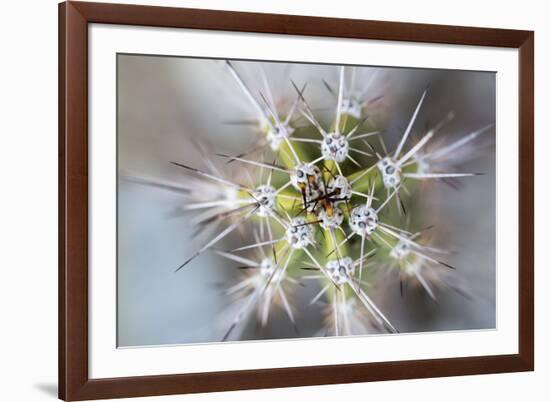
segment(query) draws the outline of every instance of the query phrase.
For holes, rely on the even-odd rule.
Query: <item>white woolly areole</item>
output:
[[[303,164],[298,164],[293,170],[290,175],[291,182],[294,187],[302,192],[302,187],[304,190],[307,198],[317,198],[321,194],[319,185],[321,173],[318,167],[313,165]]]
[[[330,179],[327,185],[327,193],[330,194],[334,193],[335,191],[338,193],[330,197],[333,199],[339,199],[338,201],[334,201],[334,204],[337,205],[342,202],[344,202],[351,199],[352,195],[352,189],[350,184],[347,178],[343,176],[339,175]]]
[[[401,240],[391,249],[390,254],[391,257],[399,260],[405,258],[409,255],[410,251],[410,245],[409,243],[402,240]]]
[[[361,119],[362,111],[362,106],[360,101],[354,97],[348,97],[342,99],[341,108],[341,114],[346,114],[351,116],[357,120]]]
[[[321,220],[320,225],[325,229],[329,229],[338,227],[343,223],[344,215],[340,209],[335,206],[332,210],[332,214],[330,217],[323,208],[318,214],[318,219]]]
[[[293,133],[294,129],[287,125],[281,124],[277,124],[279,125],[269,126],[266,130],[267,142],[273,151],[277,151],[280,147],[281,143]]]
[[[330,278],[335,284],[340,285],[349,282],[355,271],[352,258],[346,256],[340,259],[328,261],[325,266],[325,270],[327,274]]]
[[[365,205],[361,205],[361,206],[354,208],[351,212],[349,220],[349,225],[352,230],[356,233],[362,236],[365,235],[371,235],[376,229],[378,225],[378,217],[376,211],[372,208]]]
[[[325,160],[332,160],[338,162],[343,162],[347,157],[349,153],[349,145],[346,137],[340,134],[336,133],[330,133],[325,136],[321,144],[321,151],[323,156]]]
[[[278,265],[274,263],[273,259],[268,258],[264,258],[260,264],[260,272],[264,277],[268,278],[272,277],[271,284],[275,284],[278,283],[283,274],[281,269],[279,269]]]
[[[397,164],[393,159],[389,157],[385,157],[377,163],[377,167],[380,172],[382,176],[384,186],[387,188],[395,188],[400,184],[401,180],[401,172],[400,168]]]
[[[300,249],[304,248],[313,243],[313,230],[311,226],[307,224],[307,221],[303,218],[299,217],[293,219],[290,224],[285,233],[285,237],[288,243],[292,248],[296,249]]]
[[[254,199],[258,202],[259,206],[255,213],[259,216],[264,217],[272,215],[274,209],[276,204],[276,189],[269,185],[261,185],[255,189],[252,193]]]

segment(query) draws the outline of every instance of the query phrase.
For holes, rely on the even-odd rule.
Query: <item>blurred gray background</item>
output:
[[[175,275],[174,270],[208,238],[189,238],[192,231],[187,216],[175,213],[183,199],[176,194],[118,179],[118,345],[122,347],[220,341],[235,310],[220,284],[233,284],[237,279],[233,264],[207,252]],[[211,152],[237,153],[252,146],[253,139],[248,128],[223,124],[226,120],[251,116],[247,100],[220,61],[188,58],[118,55],[118,167],[120,176],[127,175],[178,182],[182,180],[182,172],[169,164],[173,159],[200,168],[204,166],[188,140],[193,137],[204,139],[216,146]],[[437,304],[420,292],[410,289],[404,297],[400,297],[398,281],[391,286],[372,289],[371,295],[401,332],[495,328],[495,142],[466,165],[468,171],[480,171],[485,175],[462,181],[460,192],[438,182],[431,187],[430,196],[421,198],[427,223],[438,223],[440,243],[457,251],[448,261],[457,267],[457,274],[472,296],[471,300],[453,292],[441,293]],[[429,94],[418,117],[412,134],[421,135],[425,127],[436,124],[452,109],[457,116],[440,134],[456,139],[495,120],[495,73],[387,68],[372,89],[373,95],[383,94],[383,98],[372,117],[375,124],[387,129],[386,141],[390,149],[394,148],[423,90],[429,85]],[[293,95],[288,76],[298,83],[308,83],[306,97],[319,108],[330,107],[333,103],[322,83],[322,79],[334,82],[337,78],[337,67],[325,65],[292,65],[264,63],[276,91]],[[260,329],[253,320],[239,330],[241,339],[261,339],[297,337],[283,311],[273,310],[267,328]],[[322,308],[307,305],[319,288],[311,283],[294,300],[300,327],[300,337],[318,335]],[[254,62],[236,62],[247,82],[254,82]],[[222,244],[227,247],[239,240],[230,236]],[[494,142],[494,129],[489,135]]]

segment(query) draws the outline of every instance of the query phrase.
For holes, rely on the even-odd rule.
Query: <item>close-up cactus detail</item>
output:
[[[429,200],[438,199],[445,209],[446,199],[469,185],[487,187],[487,182],[475,183],[494,174],[494,113],[474,118],[475,126],[451,104],[445,108],[447,89],[439,90],[427,71],[424,84],[408,87],[402,100],[392,84],[402,72],[382,67],[300,65],[300,73],[294,74],[293,64],[214,60],[199,60],[213,70],[225,88],[212,96],[212,106],[199,99],[201,110],[214,110],[211,114],[227,132],[202,128],[197,115],[196,134],[186,137],[185,147],[194,158],[178,157],[178,152],[169,152],[155,161],[170,173],[166,177],[123,163],[118,185],[176,194],[179,223],[188,230],[189,247],[179,254],[182,259],[149,268],[169,282],[213,264],[225,272],[217,278],[186,280],[186,292],[192,292],[196,281],[204,280],[223,305],[208,321],[209,328],[197,340],[176,335],[177,343],[320,336],[341,336],[409,332],[416,326],[400,323],[414,321],[395,306],[417,304],[414,317],[433,316],[451,293],[459,305],[484,300],[494,309],[492,295],[484,296],[469,271],[460,266],[461,253],[471,253],[475,260],[477,251],[462,250],[452,240],[453,227]],[[492,214],[490,203],[470,204],[458,218],[475,227],[478,214]],[[241,112],[223,116],[224,103],[240,106]],[[231,133],[237,130],[244,141],[232,148]],[[481,324],[464,324],[465,329],[495,325],[489,319]],[[461,330],[461,312],[454,311],[457,324],[447,328]],[[427,105],[438,105],[436,113],[423,112]],[[459,118],[451,136],[446,130]],[[428,323],[419,330],[438,330]],[[292,329],[269,330],[274,325]],[[199,311],[203,303],[191,305]],[[119,256],[119,271],[124,263]],[[125,204],[119,200],[119,212]]]

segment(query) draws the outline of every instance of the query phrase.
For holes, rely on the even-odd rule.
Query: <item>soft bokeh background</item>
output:
[[[137,346],[220,341],[234,312],[220,284],[232,284],[238,279],[228,260],[206,253],[175,275],[173,270],[204,242],[206,238],[189,238],[192,229],[187,222],[188,216],[177,212],[183,200],[176,194],[119,179],[118,205],[118,346]],[[237,153],[252,146],[253,136],[248,128],[228,125],[222,122],[251,116],[247,101],[220,61],[132,55],[118,55],[118,139],[119,173],[178,182],[184,175],[168,163],[173,159],[202,168],[201,159],[189,144],[192,137],[203,139],[215,145],[211,152]],[[438,245],[458,250],[448,261],[458,268],[456,274],[474,297],[470,300],[452,291],[439,295],[439,302],[435,303],[420,292],[409,291],[404,298],[399,295],[398,282],[371,290],[373,299],[384,306],[384,312],[402,332],[495,328],[495,146],[485,146],[480,156],[466,165],[468,171],[485,172],[483,176],[463,180],[460,192],[440,183],[432,185],[428,196],[421,198],[427,224],[438,222]],[[438,123],[451,109],[457,116],[438,135],[455,139],[495,121],[495,74],[487,72],[473,72],[387,68],[372,89],[373,96],[384,95],[372,116],[375,124],[388,130],[384,137],[391,149],[397,142],[424,88],[431,88],[412,132],[420,136],[424,127]],[[334,105],[321,80],[336,81],[337,67],[321,65],[291,65],[274,63],[264,65],[275,88],[283,93],[293,94],[288,76],[299,83],[308,82],[306,97],[320,109]],[[301,290],[293,305],[297,310],[301,338],[318,334],[321,308],[307,305],[319,288],[313,284]],[[297,336],[284,313],[274,310],[267,328],[261,330],[253,320],[241,330],[241,339],[265,339]],[[248,82],[255,83],[254,63],[236,62]],[[229,246],[239,240],[230,236],[223,244]],[[494,140],[494,130],[487,135]]]

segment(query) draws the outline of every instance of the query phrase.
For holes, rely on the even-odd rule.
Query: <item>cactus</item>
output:
[[[401,292],[408,282],[416,284],[434,301],[440,288],[457,289],[449,278],[461,273],[446,260],[451,251],[436,243],[429,222],[423,222],[421,214],[415,214],[421,195],[419,183],[439,181],[454,186],[461,181],[483,173],[456,170],[456,166],[472,154],[469,148],[494,126],[490,123],[452,143],[437,134],[455,115],[450,111],[441,122],[430,128],[416,142],[410,137],[419,113],[430,94],[429,88],[419,94],[395,150],[387,151],[384,127],[377,127],[370,119],[369,108],[381,98],[369,92],[381,69],[362,78],[358,67],[338,67],[338,79],[334,82],[323,80],[331,105],[328,122],[319,117],[308,96],[308,83],[297,83],[288,78],[293,93],[283,102],[273,96],[268,75],[258,62],[257,73],[263,85],[261,90],[253,91],[244,80],[234,62],[223,61],[225,73],[231,76],[253,116],[253,131],[246,128],[255,139],[255,144],[250,151],[235,155],[224,154],[212,149],[201,148],[208,170],[200,170],[181,161],[170,161],[174,167],[182,170],[182,183],[186,186],[184,209],[199,212],[192,221],[199,233],[206,228],[216,227],[216,231],[191,255],[174,270],[199,269],[188,264],[209,251],[237,264],[243,275],[239,283],[227,285],[226,294],[242,301],[222,340],[232,339],[236,328],[255,316],[259,324],[266,325],[272,306],[281,308],[298,332],[301,324],[292,301],[304,282],[315,281],[321,290],[309,302],[324,304],[324,319],[319,324],[319,333],[335,335],[400,332],[398,328],[369,294],[371,286],[384,287],[388,271],[399,276]],[[230,250],[221,250],[222,239],[234,234],[243,229],[253,241]],[[239,164],[248,177],[249,184],[241,184],[242,177],[229,177],[213,162],[214,158],[229,164]]]

